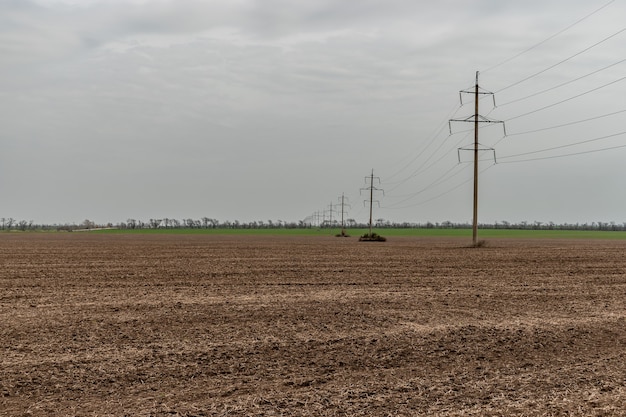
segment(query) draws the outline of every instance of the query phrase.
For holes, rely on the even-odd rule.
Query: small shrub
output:
[[[385,242],[386,238],[375,233],[367,233],[365,234],[359,238],[359,241],[368,241]]]

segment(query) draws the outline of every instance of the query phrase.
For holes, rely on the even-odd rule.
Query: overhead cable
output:
[[[499,160],[517,157],[546,152],[559,149],[563,149],[563,148],[575,146],[583,144],[611,138],[619,136],[626,134],[626,131],[621,132],[596,138],[568,144],[558,146],[534,151],[505,156],[500,156]]]
[[[518,160],[499,162],[499,164],[503,164],[518,163],[543,160],[561,158],[574,156],[586,154],[601,152],[615,149],[626,148],[626,145],[619,145],[617,146],[609,147],[573,153],[557,155],[544,157],[532,158],[528,159]]]
[[[483,73],[492,70],[499,67],[540,46],[554,38],[570,29],[583,21],[597,13],[608,6],[616,0],[612,0],[610,1],[594,11],[573,23],[549,37],[538,43],[509,58],[480,72]]]
[[[554,126],[548,127],[527,131],[515,133],[507,133],[509,137],[541,132],[554,129],[573,125],[595,120],[607,117],[626,112],[626,108],[618,111],[590,118],[579,120],[558,125]]]
[[[501,92],[510,88],[518,85],[533,78],[558,66],[586,52],[599,45],[620,34],[626,31],[626,27],[617,32],[590,46],[544,69],[531,75],[524,78],[495,92],[497,93]]]
[[[600,86],[560,101],[537,109],[514,117],[504,120],[506,121],[510,121],[550,108],[566,102],[596,91],[606,87],[624,80],[626,77],[623,77],[608,83]]]
[[[389,207],[392,207],[406,202],[414,198],[418,195],[426,191],[432,187],[443,183],[453,178],[464,170],[461,170],[448,177],[444,179],[449,173],[458,168],[461,164],[454,165],[438,178],[425,187],[413,193],[407,195],[399,196],[399,197],[404,199],[396,203],[391,204]]]
[[[426,200],[413,204],[401,207],[389,207],[389,209],[402,209],[414,207],[423,205],[430,202],[440,198],[452,192],[461,187],[467,183],[473,180],[473,178],[470,178],[453,187],[435,196]],[[496,165],[495,163],[485,168],[480,171],[480,175],[481,174],[492,167]],[[386,206],[382,208],[387,208]]]
[[[407,163],[391,175],[386,178],[388,184],[390,179],[398,175],[402,172],[422,156],[430,147],[436,140],[441,132],[445,129],[448,119],[455,114],[460,108],[459,104],[455,104],[454,108],[448,113],[448,115],[435,130],[429,142]],[[398,181],[400,184],[412,177],[410,176],[402,180]],[[433,153],[435,153],[438,151],[441,146]],[[445,142],[446,138],[441,142]]]
[[[407,182],[408,180],[426,172],[430,169],[435,166],[443,159],[448,155],[450,151],[459,147],[461,141],[465,140],[469,134],[469,132],[457,141],[451,148],[446,150],[439,158],[433,161],[428,165],[420,167],[416,169],[407,177],[400,181],[392,188],[387,191],[390,192],[396,189],[401,185]],[[431,160],[441,148],[445,142],[444,140],[440,145],[427,159],[424,163],[425,164]]]
[[[531,94],[527,96],[504,103],[498,105],[498,107],[502,107],[510,104],[525,100],[536,96],[559,88],[564,86],[575,82],[587,77],[598,73],[612,67],[622,63],[626,61],[626,58],[619,61],[592,72],[584,75],[572,80],[565,82],[553,87]]]

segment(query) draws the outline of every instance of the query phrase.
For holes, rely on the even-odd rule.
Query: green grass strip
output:
[[[95,230],[88,233],[117,234],[169,234],[228,235],[271,236],[334,236],[339,233],[340,229],[297,228],[293,229],[229,229],[224,228],[212,229],[193,229],[181,228],[179,229],[121,229]],[[515,239],[522,238],[545,239],[626,239],[626,231],[589,231],[567,230],[524,230],[502,229],[478,229],[478,239],[499,238],[506,238]],[[431,229],[391,228],[389,229],[373,229],[377,233],[385,237],[455,237],[472,239],[472,229]],[[347,234],[353,237],[358,237],[368,232],[368,229],[346,229]]]

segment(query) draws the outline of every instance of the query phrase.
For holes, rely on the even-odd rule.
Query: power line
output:
[[[626,59],[622,59],[622,60],[592,72],[584,75],[575,79],[565,82],[553,87],[531,94],[527,96],[504,103],[497,106],[502,107],[510,104],[525,100],[536,96],[559,88],[564,86],[575,82],[587,77],[598,73],[602,71],[617,65],[626,61]]]
[[[626,27],[617,32],[588,47],[582,50],[577,53],[566,58],[538,72],[524,78],[495,92],[498,93],[518,85],[533,78],[558,66],[586,52],[599,45],[620,34],[626,30]]]
[[[461,100],[461,105],[455,104],[449,112],[447,116],[438,126],[433,132],[433,134],[429,135],[430,139],[426,145],[407,163],[397,170],[386,179],[386,184],[396,185],[390,191],[397,188],[416,175],[429,169],[433,164],[429,165],[427,168],[417,169],[403,179],[395,181],[389,181],[389,179],[396,177],[414,163],[420,158],[425,155],[427,150],[436,142],[449,120],[454,117],[459,110],[464,106]],[[429,155],[422,164],[423,166],[430,161],[440,150],[451,135],[450,135],[443,140],[439,142],[439,146],[433,151]]]
[[[461,170],[450,176],[445,178],[449,173],[458,168],[462,164],[455,164],[443,174],[434,181],[429,184],[418,191],[407,195],[399,196],[404,199],[387,207],[393,207],[394,205],[398,205],[408,201],[412,199],[436,185],[439,185],[446,182],[450,180],[463,171]]]
[[[608,6],[616,0],[611,0],[606,4],[580,19],[563,29],[559,31],[553,35],[534,45],[511,57],[497,64],[482,71],[483,73],[494,69],[499,67],[538,47],[554,38],[570,29],[583,21],[597,13]]]
[[[442,132],[442,127],[437,127],[436,132],[424,147],[407,163],[393,173],[392,177],[396,177],[405,171],[419,160],[425,159],[421,165],[402,180],[393,182],[394,187],[388,191],[393,191],[411,179],[428,170],[438,165],[441,160],[448,156],[450,149],[444,144],[451,143],[450,138],[452,134],[444,139],[435,148],[434,143]],[[457,170],[458,164],[448,169],[427,185],[412,193],[401,196],[394,196],[394,200],[403,199],[385,208],[386,209],[400,209],[418,206],[437,199],[461,187],[472,179],[471,178],[429,199],[413,204],[401,205],[412,200],[426,191],[439,186],[453,179],[466,170]],[[571,56],[519,81],[497,91],[500,92],[518,85],[550,70],[572,59],[617,36],[626,30],[624,27],[617,32],[582,50]],[[500,105],[503,106],[522,101],[548,92],[573,83],[623,63],[626,59],[621,60],[574,79]],[[601,7],[541,42],[504,61],[485,70],[489,71],[507,63],[552,39],[615,2],[615,0],[611,0]],[[622,81],[624,77],[566,99],[514,117],[507,120],[514,120],[558,105]],[[512,136],[538,132],[590,121],[623,113],[626,109],[607,114],[545,128],[511,134]],[[620,135],[621,133],[601,138],[597,138],[570,144],[527,153],[507,156],[503,158],[513,158],[582,144]],[[477,115],[477,110],[473,116],[458,121],[474,122],[491,121],[485,117]],[[575,155],[601,151],[593,150],[568,155]],[[494,164],[480,171],[481,173],[494,166]],[[474,94],[488,94],[477,90]],[[605,149],[614,149],[626,146],[624,145]],[[554,156],[546,158],[535,158],[538,159],[546,159],[563,156]],[[504,161],[503,163],[511,163],[523,161]],[[442,156],[438,156],[441,152],[445,152]],[[454,113],[459,112],[458,107]]]
[[[545,157],[533,158],[521,160],[510,161],[500,162],[500,164],[506,164],[526,162],[544,160],[560,158],[575,156],[580,155],[600,152],[622,148],[626,148],[626,145],[620,145],[616,146],[598,149],[578,152],[576,153],[565,154]]]
[[[396,185],[389,190],[390,192],[396,189],[400,186],[405,183],[412,178],[426,171],[436,164],[447,155],[444,153],[441,157],[429,165],[425,167],[418,168],[412,172],[409,176],[405,177],[404,179],[397,182]],[[449,135],[445,140],[441,141],[439,147],[424,161],[424,165],[431,160],[437,153],[441,149],[444,144],[446,140],[450,138]]]
[[[626,77],[623,77],[608,83],[600,86],[568,98],[560,101],[537,109],[514,117],[504,120],[509,121],[513,120],[547,109],[577,98],[596,91],[626,79]]]
[[[467,167],[470,165],[464,164],[456,163],[433,181],[421,188],[417,191],[409,194],[405,194],[400,196],[390,197],[388,198],[401,198],[402,200],[385,207],[383,208],[394,209],[399,205],[411,200],[421,194],[435,186],[438,186],[447,182],[465,171],[464,169],[459,170],[451,174],[456,169],[463,166]],[[451,150],[459,147],[461,142],[465,140],[470,135],[467,133],[449,149],[430,165],[413,173],[412,177],[427,171],[439,163],[444,158],[449,155]],[[416,205],[407,205],[399,208],[413,207]],[[397,186],[392,189],[392,190],[397,188]]]
[[[403,200],[393,204],[395,205],[400,204],[411,199],[434,186],[448,181],[460,173],[460,172],[455,173],[446,178],[446,176],[456,168],[458,168],[462,164],[456,163],[436,179],[429,184],[423,187],[419,191],[389,198],[402,198]],[[403,182],[405,182],[409,179],[426,172],[431,168],[435,166],[450,153],[453,149],[458,149],[462,141],[463,141],[470,135],[468,133],[462,137],[441,155],[437,160],[433,161],[430,165],[414,171],[411,176],[404,180]],[[398,188],[397,186],[388,191],[392,191]]]
[[[434,134],[431,135],[432,137],[425,147],[423,147],[421,151],[406,164],[401,168],[388,177],[390,179],[396,176],[402,172],[422,156],[431,146],[437,139],[440,133],[444,130],[447,123],[450,117],[453,117],[460,108],[459,104],[455,104],[454,108],[449,112],[447,117],[441,122],[439,126],[435,129]],[[411,176],[403,180],[398,181],[400,184],[406,182]],[[433,154],[435,154],[439,150],[441,146],[435,150]],[[432,156],[432,155],[425,161],[427,162]],[[386,183],[390,183],[387,180]]]
[[[509,137],[541,132],[558,128],[565,127],[586,122],[595,120],[607,117],[626,112],[626,108],[618,111],[589,118],[575,121],[566,123],[559,125],[537,129],[534,130],[515,133],[509,133],[507,136]]]
[[[420,206],[440,198],[450,193],[463,186],[474,179],[469,178],[457,185],[433,197],[415,204],[399,207],[391,207],[388,209],[403,209],[415,207]],[[480,175],[492,167],[496,165],[495,163],[481,170],[479,173]]]
[[[502,156],[499,158],[500,160],[505,159],[534,154],[565,148],[598,141],[615,137],[620,136],[626,134],[626,131],[621,132],[596,138],[582,141],[549,148],[528,152],[511,155],[506,156]]]

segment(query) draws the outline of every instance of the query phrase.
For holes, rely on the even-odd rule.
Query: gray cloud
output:
[[[544,39],[603,4],[549,2],[479,2],[470,7],[458,2],[373,1],[353,2],[224,1],[52,2],[2,2],[0,13],[0,77],[0,112],[3,118],[0,186],[8,201],[1,215],[45,221],[117,221],[132,217],[212,216],[222,219],[299,219],[322,207],[344,191],[353,198],[357,218],[363,177],[374,167],[387,191],[379,216],[401,221],[468,220],[471,215],[467,199],[470,187],[456,186],[471,175],[464,164],[458,166],[457,149],[472,141],[460,134],[447,138],[445,122],[458,99],[458,90],[472,86],[475,71],[487,69]],[[497,165],[485,171],[484,220],[607,220],[620,221],[621,201],[611,191],[620,166],[613,151],[560,160]],[[481,76],[482,86],[495,92],[576,52],[619,30],[622,5],[614,4],[550,42]],[[496,146],[500,156],[512,155],[622,131],[621,119],[615,117],[588,124],[504,139],[496,129],[484,129],[484,146]],[[552,126],[623,108],[623,83],[610,88],[506,124],[512,134]],[[498,103],[505,103],[593,71],[620,59],[620,38],[616,38],[542,75],[497,94]],[[494,109],[484,104],[491,117],[509,119],[620,78],[623,64],[565,87]],[[592,189],[591,183],[602,184],[592,190],[611,203],[601,210],[582,202],[577,183]],[[623,142],[619,137],[576,148],[591,150]],[[555,186],[564,192],[554,200]],[[472,114],[466,106],[457,115]]]

